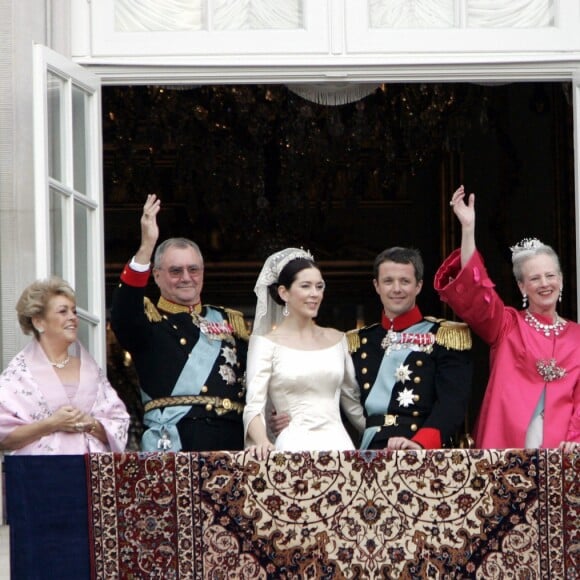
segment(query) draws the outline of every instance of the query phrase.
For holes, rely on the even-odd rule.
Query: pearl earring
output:
[[[289,312],[288,307],[286,302],[284,305],[283,313],[282,311],[282,313],[284,317],[285,317],[289,316]]]
[[[44,329],[42,328],[35,327],[35,331],[36,330],[38,334],[40,334],[44,333]]]
[[[559,296],[558,301],[561,302],[562,302],[563,287],[561,287],[559,291]]]
[[[524,310],[527,306],[528,300],[527,294],[525,292],[522,296],[522,307]]]

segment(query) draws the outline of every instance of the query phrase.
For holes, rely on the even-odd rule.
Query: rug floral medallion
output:
[[[439,451],[272,453],[266,461],[253,460],[247,453],[149,453],[97,454],[87,455],[93,576],[109,580],[113,578],[249,578],[253,579],[352,578],[580,578],[580,454],[563,454],[557,450],[443,450]]]

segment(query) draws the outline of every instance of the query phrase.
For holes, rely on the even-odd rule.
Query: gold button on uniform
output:
[[[419,416],[419,412],[415,410],[414,412],[413,410],[412,416],[416,417]]]
[[[207,393],[208,392],[208,388],[207,385],[203,385],[201,388],[201,392],[203,393]]]
[[[181,338],[180,341],[179,341],[181,345],[183,345],[187,344],[187,340],[185,338]]]
[[[411,431],[416,432],[418,428],[416,424],[412,424],[410,427]]]
[[[367,382],[363,384],[363,388],[366,390],[370,389],[370,385],[371,386],[369,382]]]
[[[361,353],[361,357],[362,359],[366,359],[367,358],[367,354],[368,353],[365,352]]]
[[[364,375],[365,373],[366,375],[368,371],[369,370],[365,367],[361,369],[361,373]]]
[[[213,407],[214,406],[210,403],[207,403],[205,407],[206,411],[212,411]]]
[[[417,360],[416,362],[416,366],[421,367],[423,366],[423,361],[421,360]]]
[[[417,376],[415,376],[413,380],[415,384],[417,384],[421,383],[421,377]]]
[[[413,398],[414,402],[416,402],[420,400],[420,396],[418,395],[414,395]]]
[[[363,344],[367,344],[368,340],[365,336],[363,339],[362,337],[361,343]]]

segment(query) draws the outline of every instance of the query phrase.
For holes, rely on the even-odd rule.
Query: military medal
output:
[[[433,349],[435,342],[435,334],[431,333],[417,333],[397,332],[390,329],[383,339],[381,345],[387,355],[393,350],[408,349],[414,351],[418,351],[430,353]]]
[[[172,443],[168,433],[166,429],[164,427],[162,433],[162,434],[158,441],[157,446],[157,448],[163,451],[167,451],[172,447]]]
[[[196,313],[192,312],[191,316],[194,323],[207,338],[211,340],[225,341],[234,344],[235,342],[233,335],[233,328],[227,321],[217,322],[213,322],[206,319]]]

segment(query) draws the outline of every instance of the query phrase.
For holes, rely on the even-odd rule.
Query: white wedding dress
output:
[[[340,406],[353,426],[362,433],[365,422],[352,362],[345,337],[333,346],[317,350],[301,350],[280,345],[262,336],[251,336],[247,361],[247,394],[244,415],[244,426],[246,446],[253,444],[247,433],[248,425],[258,414],[265,425],[266,409],[268,400],[278,413],[287,413],[290,418],[290,425],[281,432],[275,441],[276,450],[294,451],[353,450],[354,445],[341,420]]]

